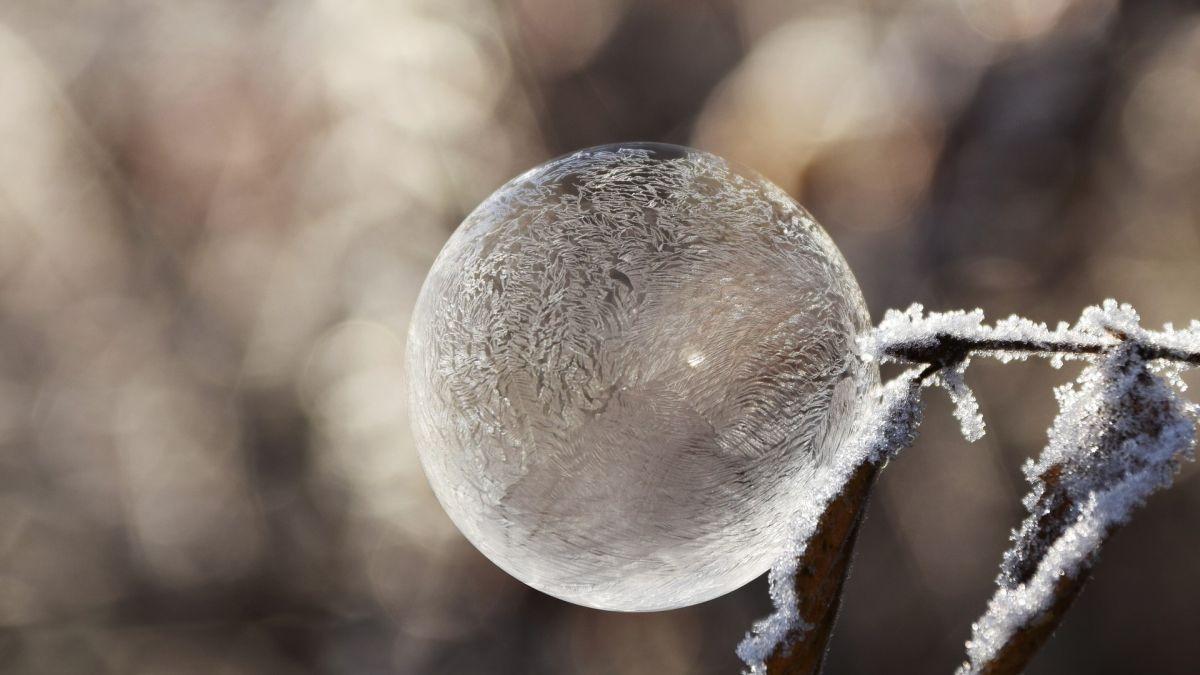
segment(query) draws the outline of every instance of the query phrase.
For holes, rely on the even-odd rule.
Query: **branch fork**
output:
[[[1182,461],[1190,459],[1195,439],[1194,406],[1179,397],[1178,370],[1200,365],[1200,322],[1180,331],[1168,326],[1158,332],[1142,329],[1133,308],[1107,300],[1102,306],[1088,308],[1073,328],[1061,323],[1055,330],[1014,316],[987,327],[981,311],[925,314],[918,304],[903,312],[892,311],[859,345],[865,358],[916,366],[885,386],[871,414],[864,417],[818,491],[813,510],[802,514],[786,556],[771,570],[771,588],[777,611],[756,625],[737,650],[754,673],[799,675],[819,672],[836,615],[855,539],[879,464],[911,443],[923,411],[918,391],[924,386],[943,386],[952,395],[967,438],[982,436],[982,419],[962,375],[973,356],[990,356],[1006,361],[1034,356],[1088,360],[1076,384],[1058,389],[1061,411],[1050,430],[1050,441],[1039,459],[1028,462],[1025,471],[1032,488],[1024,502],[1031,516],[1013,533],[1014,546],[1004,555],[996,591],[983,616],[973,626],[966,659],[958,673],[1018,674],[1057,627],[1086,580],[1102,544],[1151,493],[1170,484]]]

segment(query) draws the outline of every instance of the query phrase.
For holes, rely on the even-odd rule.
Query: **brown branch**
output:
[[[956,367],[971,355],[1004,352],[1021,352],[1038,355],[1071,354],[1115,357],[1123,370],[1137,368],[1138,385],[1111,402],[1108,414],[1136,419],[1139,432],[1156,436],[1162,430],[1158,423],[1166,417],[1166,410],[1148,410],[1165,404],[1144,397],[1154,382],[1142,364],[1149,360],[1162,359],[1200,366],[1200,354],[1154,343],[1152,339],[1134,339],[1122,332],[1113,330],[1111,340],[1091,339],[1085,335],[1041,340],[983,337],[937,333],[932,339],[888,345],[882,353],[899,361],[929,364],[920,376],[923,380],[946,368]],[[1103,490],[1123,480],[1121,467],[1127,466],[1116,458],[1130,430],[1116,431],[1111,426],[1099,436],[1094,453],[1084,453],[1046,468],[1038,478],[1042,487],[1033,512],[1042,514],[1034,521],[1026,524],[1006,558],[999,584],[1012,591],[1032,580],[1050,549],[1077,519],[1084,495],[1078,493],[1078,474],[1090,474],[1094,480],[1088,490]],[[994,675],[1020,674],[1060,624],[1088,579],[1095,559],[1093,554],[1080,561],[1074,572],[1054,581],[1047,605],[1014,629],[985,661],[966,664],[966,671]],[[1111,527],[1104,534],[1104,540],[1112,534]]]
[[[868,460],[857,467],[839,495],[826,507],[798,565],[794,581],[799,615],[802,621],[799,627],[788,634],[766,661],[767,671],[773,675],[811,675],[820,672],[840,606],[840,599],[849,568],[855,541],[878,468],[877,462]]]
[[[986,663],[981,665],[977,672],[986,675],[1016,675],[1024,671],[1029,662],[1046,642],[1062,621],[1067,611],[1084,586],[1090,574],[1091,563],[1090,561],[1073,576],[1067,576],[1060,579],[1055,587],[1053,602],[1047,610],[1016,630],[1001,651]]]
[[[1150,439],[1152,444],[1163,438],[1166,426],[1181,418],[1171,395],[1161,393],[1165,387],[1146,368],[1141,344],[1111,356],[1109,364],[1118,370],[1107,374],[1103,404],[1083,418],[1092,431],[1076,429],[1078,449],[1043,468],[1034,483],[1036,501],[1030,511],[1037,516],[1026,521],[1014,537],[1014,546],[1006,553],[998,583],[1003,590],[1014,591],[1049,572],[1041,569],[1053,548],[1084,516],[1084,504],[1098,494],[1111,490],[1138,476],[1166,470],[1168,476],[1178,468],[1179,458],[1191,445],[1171,445],[1165,460],[1131,449]],[[964,672],[1007,675],[1020,673],[1060,624],[1089,577],[1099,550],[1129,513],[1104,520],[1100,541],[1077,561],[1072,570],[1054,580],[1042,609],[1029,615],[984,658],[966,663]]]
[[[809,675],[820,671],[837,616],[857,534],[873,483],[881,464],[912,442],[922,416],[920,385],[911,371],[882,386],[878,400],[855,423],[856,430],[840,461],[827,468],[827,475],[818,482],[814,498],[825,504],[817,518],[802,517],[793,536],[803,539],[792,543],[802,551],[772,570],[771,581],[775,612],[757,625],[737,649],[754,673]]]
[[[1061,577],[1054,587],[1053,600],[1048,608],[1014,631],[1005,644],[986,664],[976,664],[978,673],[989,675],[1013,675],[1023,672],[1030,661],[1061,623],[1070,607],[1088,580],[1094,560],[1089,558],[1074,575]],[[1017,545],[1017,556],[1008,578],[1002,577],[1002,583],[1010,589],[1029,581],[1035,573],[1047,549],[1066,529],[1069,523],[1069,514],[1075,506],[1063,484],[1063,465],[1055,465],[1041,475],[1045,488],[1036,508],[1045,510],[1037,522],[1035,531],[1027,534]]]
[[[868,459],[854,469],[839,495],[827,505],[802,555],[793,579],[799,621],[776,645],[764,664],[771,675],[813,675],[821,670],[838,611],[856,537],[878,469],[878,463]],[[1129,353],[1141,360],[1164,359],[1200,366],[1200,354],[1148,342],[1137,342],[1114,330],[1112,340],[1092,339],[1085,335],[1043,340],[977,337],[938,333],[931,339],[888,345],[881,350],[884,356],[898,361],[928,365],[918,378],[924,380],[946,368],[956,367],[973,354],[1020,352],[1041,355],[1065,354],[1104,355],[1134,343]],[[1071,575],[1057,581],[1050,606],[1015,630],[1006,643],[987,663],[974,664],[974,671],[993,674],[1019,673],[1054,631],[1086,581],[1093,561],[1088,559]],[[1019,557],[1011,578],[1001,581],[1012,588],[1030,579],[1048,548],[1071,523],[1076,505],[1059,474],[1064,467],[1053,467],[1041,477],[1047,488],[1042,496],[1047,513],[1032,531],[1025,533],[1032,548],[1013,554]]]
[[[1125,336],[1118,335],[1119,340],[1107,341],[1036,340],[989,338],[980,338],[938,333],[930,343],[899,343],[887,346],[883,351],[887,356],[904,362],[929,364],[930,368],[923,374],[923,379],[942,369],[955,366],[972,354],[995,352],[1019,352],[1042,355],[1063,354],[1095,355],[1104,354],[1123,344]],[[1148,360],[1169,360],[1200,366],[1200,353],[1186,351],[1152,343],[1139,344],[1141,357]]]

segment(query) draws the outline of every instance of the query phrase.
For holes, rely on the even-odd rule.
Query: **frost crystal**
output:
[[[538,167],[502,187],[465,220],[438,257],[424,286],[411,325],[408,364],[416,434],[424,468],[442,505],[465,536],[496,564],[533,587],[569,601],[606,609],[653,610],[688,605],[727,593],[765,572],[778,552],[795,513],[813,500],[813,481],[840,453],[844,436],[879,382],[876,366],[857,357],[855,337],[870,326],[859,288],[840,254],[811,216],[775,186],[710,154],[675,146],[634,144],[585,150]]]
[[[860,342],[865,355],[886,362],[892,360],[886,350],[890,345],[903,344],[934,345],[938,334],[979,335],[986,329],[982,326],[984,315],[980,308],[970,312],[958,311],[925,314],[922,304],[915,303],[903,311],[889,309],[875,330],[863,335]]]
[[[959,366],[941,371],[938,375],[939,382],[948,392],[954,405],[954,415],[959,420],[963,436],[969,441],[974,442],[981,439],[985,433],[985,424],[976,399],[973,393],[966,384],[964,377],[964,371],[970,360],[964,360]]]
[[[798,614],[795,581],[797,566],[828,505],[841,491],[852,473],[865,462],[885,462],[897,452],[910,444],[921,419],[919,370],[912,370],[888,383],[865,413],[859,417],[843,449],[832,464],[826,466],[814,482],[812,496],[799,514],[788,537],[788,550],[772,565],[769,575],[770,592],[775,610],[771,615],[755,623],[751,631],[737,648],[737,652],[753,674],[766,673],[766,660],[780,645],[795,644],[809,628]]]

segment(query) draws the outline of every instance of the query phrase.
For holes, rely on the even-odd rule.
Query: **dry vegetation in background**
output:
[[[763,581],[701,607],[653,615],[603,614],[547,599],[496,570],[457,534],[427,488],[408,434],[401,361],[407,316],[429,263],[463,215],[508,177],[565,150],[625,139],[693,144],[762,171],[811,209],[844,251],[875,313],[918,300],[933,309],[967,306],[1055,321],[1111,295],[1136,305],[1148,326],[1200,317],[1200,9],[1183,0],[623,2],[430,0],[424,2],[11,0],[0,5],[0,652],[0,671],[20,673],[736,672],[735,638],[768,607]],[[978,364],[978,391],[992,433],[968,447],[934,397],[920,441],[886,471],[866,516],[828,664],[831,673],[946,672],[956,665],[1020,510],[1021,462],[1042,447],[1055,407],[1050,388],[1072,377],[1040,366]],[[1198,493],[1192,467],[1109,544],[1099,574],[1029,672],[1191,672],[1200,656]]]

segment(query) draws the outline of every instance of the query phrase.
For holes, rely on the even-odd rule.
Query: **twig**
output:
[[[755,625],[737,649],[753,673],[808,675],[819,672],[835,622],[857,532],[878,467],[912,442],[921,418],[920,386],[914,368],[883,386],[878,399],[855,420],[855,429],[832,463],[811,486],[811,505],[800,512],[785,553],[773,566],[769,577],[775,612]]]
[[[955,366],[973,354],[1004,353],[1025,353],[1036,355],[1072,354],[1077,355],[1100,355],[1108,352],[1123,344],[1124,340],[1098,341],[1004,339],[955,335],[947,333],[937,333],[931,339],[918,342],[901,342],[887,345],[881,350],[884,355],[901,362],[928,364],[928,368],[922,374],[922,380],[942,369]],[[1149,343],[1139,343],[1139,349],[1143,358],[1147,360],[1166,360],[1200,366],[1200,353]]]
[[[857,468],[843,490],[827,507],[814,534],[799,561],[794,581],[800,623],[793,627],[766,660],[767,673],[781,675],[809,675],[820,672],[840,606],[842,591],[848,573],[854,545],[878,468],[874,461],[866,461]]]
[[[985,662],[968,665],[967,670],[988,675],[1020,674],[1061,623],[1067,611],[1088,580],[1095,558],[1088,558],[1081,562],[1074,575],[1066,575],[1058,579],[1052,591],[1052,600],[1047,608],[1016,628],[1000,648]],[[1037,521],[1036,530],[1029,538],[1042,544],[1038,549],[1020,557],[1018,563],[1020,576],[1002,583],[1012,589],[1031,580],[1051,543],[1060,537],[1068,521],[1068,512],[1078,506],[1067,496],[1062,484],[1063,466],[1055,465],[1043,475],[1046,491],[1037,506],[1049,508]]]
[[[1004,556],[997,590],[981,619],[972,626],[972,637],[967,646],[968,659],[958,673],[1014,674],[1021,672],[1059,624],[1085,584],[1102,545],[1150,494],[1170,484],[1181,460],[1190,456],[1196,430],[1170,386],[1148,370],[1139,344],[1132,343],[1116,349],[1084,370],[1078,388],[1065,388],[1060,394],[1062,409],[1051,430],[1049,443],[1041,458],[1025,468],[1033,489],[1025,501],[1031,515],[1014,534],[1014,545]]]
[[[820,671],[839,606],[855,539],[879,463],[910,443],[920,416],[919,388],[922,384],[946,387],[954,401],[965,435],[971,440],[983,434],[983,425],[962,374],[971,356],[985,355],[1007,360],[1035,356],[1087,358],[1093,365],[1081,376],[1082,394],[1063,393],[1064,408],[1051,431],[1051,442],[1030,478],[1036,487],[1025,503],[1034,514],[1015,536],[1015,547],[1006,555],[998,591],[968,642],[968,661],[959,672],[999,674],[1019,673],[1055,629],[1084,584],[1100,545],[1148,494],[1168,484],[1181,458],[1189,456],[1195,431],[1173,389],[1145,367],[1148,360],[1166,360],[1185,366],[1200,366],[1200,322],[1183,331],[1152,332],[1140,328],[1133,308],[1107,300],[1101,307],[1088,308],[1074,328],[1063,326],[1053,330],[1015,316],[987,327],[980,311],[925,315],[918,304],[904,312],[890,311],[878,328],[862,339],[863,354],[876,360],[926,365],[919,373],[914,369],[888,386],[908,382],[906,396],[893,395],[853,441],[838,491],[823,498],[821,514],[802,522],[796,555],[772,570],[772,593],[777,612],[757,625],[738,650],[754,673],[809,675]]]

